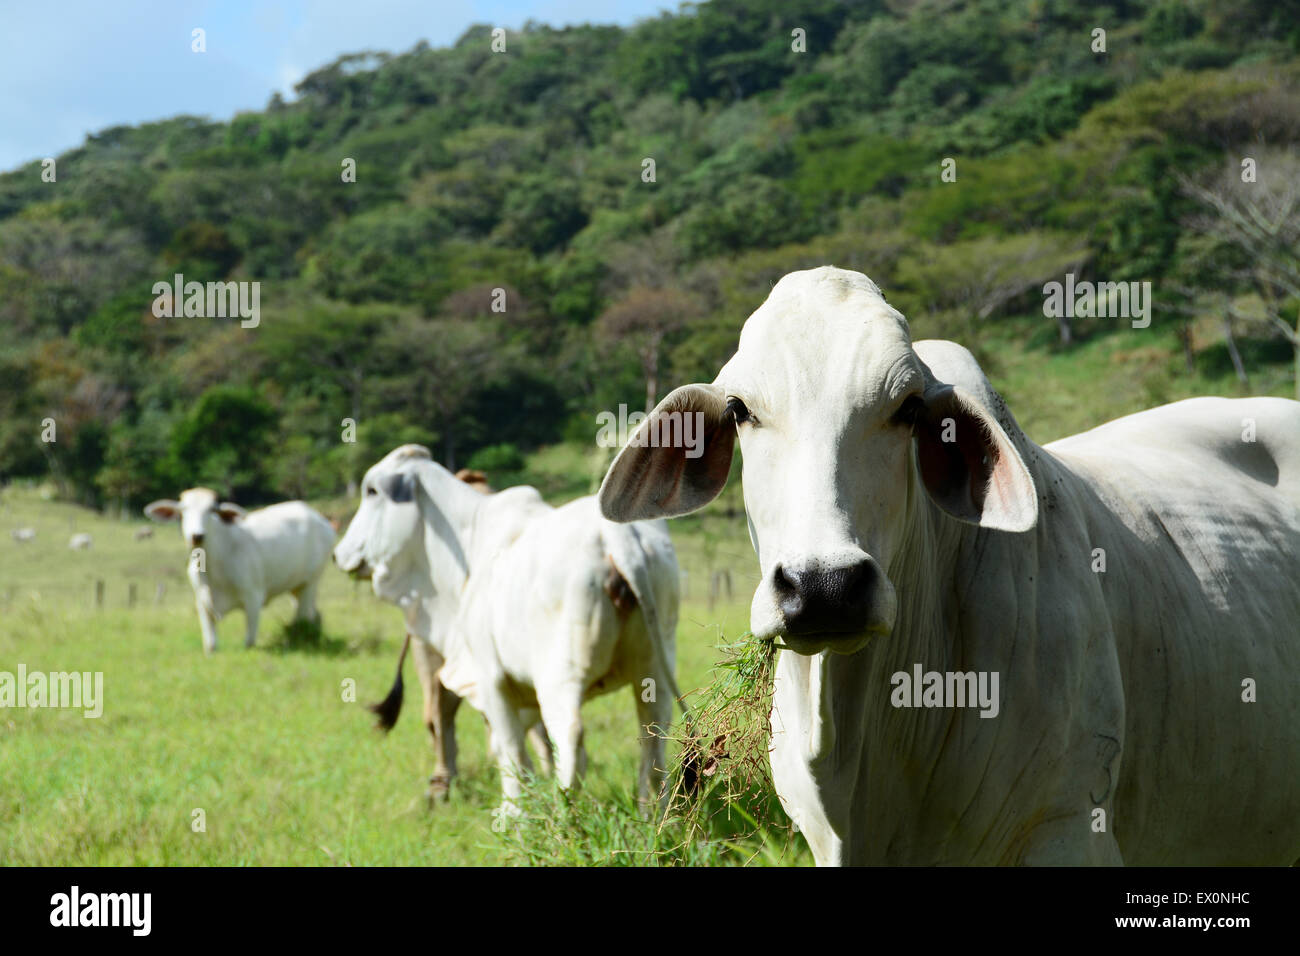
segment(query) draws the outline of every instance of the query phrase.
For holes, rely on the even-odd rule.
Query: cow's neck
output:
[[[459,597],[469,579],[477,518],[485,500],[484,496],[474,491],[435,462],[424,462],[417,472],[422,494],[416,493],[424,526],[424,548],[433,594],[428,603],[438,611],[438,617],[447,619],[459,605]]]
[[[204,557],[204,569],[198,573],[203,580],[211,583],[224,584],[230,580],[230,569],[225,566],[225,561],[233,561],[238,553],[240,561],[258,560],[256,552],[240,546],[249,538],[248,532],[237,523],[229,523],[219,520],[210,525],[211,531],[205,530]]]
[[[986,668],[963,625],[972,609],[966,606],[985,578],[980,567],[998,567],[1008,583],[1016,578],[1021,549],[1033,549],[1032,536],[1002,534],[957,521],[937,509],[914,476],[909,489],[909,516],[903,540],[887,572],[897,591],[898,607],[894,630],[853,655],[823,654],[808,670],[809,703],[819,714],[820,748],[809,764],[828,830],[849,834],[848,857],[861,861],[864,845],[871,859],[943,860],[944,844],[922,845],[929,832],[917,822],[934,815],[943,817],[950,809],[949,781],[939,772],[952,749],[966,746],[965,721],[980,720],[977,708],[895,707],[891,700],[894,674],[914,675],[917,664],[924,672],[964,672]],[[1015,620],[997,621],[999,627],[1015,628]]]

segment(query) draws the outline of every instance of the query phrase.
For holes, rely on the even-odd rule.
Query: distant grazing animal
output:
[[[179,500],[158,500],[145,507],[145,515],[158,522],[180,519],[182,536],[192,550],[188,574],[195,593],[204,650],[213,653],[217,643],[216,622],[230,609],[241,606],[246,616],[246,646],[252,647],[256,640],[260,610],[272,598],[287,591],[296,599],[295,619],[318,620],[315,604],[320,575],[328,562],[335,536],[326,518],[301,501],[286,502],[250,512],[231,502],[219,502],[215,492],[205,488],[193,488],[182,493]]]
[[[522,487],[481,495],[434,462],[425,448],[407,445],[395,450],[366,472],[360,507],[334,555],[343,570],[371,579],[376,595],[406,608],[408,630],[438,682],[479,709],[487,718],[508,809],[520,792],[519,770],[528,766],[523,733],[540,718],[554,747],[555,773],[561,786],[572,786],[586,764],[580,706],[585,699],[631,685],[643,734],[639,789],[643,801],[654,801],[665,767],[663,738],[645,727],[667,728],[678,693],[674,676],[678,573],[670,538],[662,521],[625,527],[602,520],[591,496],[555,509],[543,502],[535,489]],[[451,739],[452,725],[444,713],[441,726],[429,730]],[[439,754],[444,774],[455,772]]]
[[[138,541],[150,539],[154,536],[154,529],[149,527],[143,527],[136,530],[134,534],[134,539]]]
[[[69,548],[76,550],[90,550],[93,544],[93,537],[88,533],[79,533],[72,535],[69,541]]]
[[[753,635],[780,641],[773,706],[771,764],[778,794],[821,864],[979,864],[1289,865],[1300,859],[1300,403],[1277,398],[1191,399],[1128,416],[1041,448],[1026,436],[969,352],[950,341],[911,342],[908,324],[864,274],[823,267],[785,276],[742,328],[738,350],[712,383],[681,386],[659,404],[611,465],[599,495],[605,516],[626,521],[683,514],[704,506],[721,491],[739,438],[747,519],[762,576],[750,610]],[[687,414],[698,415],[705,438],[702,455],[650,440]],[[997,689],[990,707],[971,706],[977,685]]]
[[[27,526],[27,528],[12,529],[11,536],[13,540],[19,543],[27,543],[33,541],[36,536],[36,530]]]

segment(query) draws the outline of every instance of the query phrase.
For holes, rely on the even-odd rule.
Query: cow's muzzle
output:
[[[369,580],[372,576],[372,570],[363,557],[359,556],[347,563],[341,562],[336,552],[332,556],[335,563],[342,570],[354,579]]]
[[[780,564],[774,568],[771,586],[782,621],[782,637],[787,645],[799,653],[815,653],[828,649],[842,653],[851,653],[861,648],[871,637],[887,633],[892,628],[894,612],[894,592],[876,561],[866,557],[849,565],[827,568],[812,566],[801,568]]]

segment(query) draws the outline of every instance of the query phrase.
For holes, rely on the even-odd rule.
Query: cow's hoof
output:
[[[445,775],[436,774],[430,777],[427,793],[427,797],[431,807],[439,803],[445,803],[450,800],[451,778]]]

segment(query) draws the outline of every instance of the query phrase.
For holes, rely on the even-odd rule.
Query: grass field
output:
[[[0,671],[103,671],[105,706],[98,720],[60,710],[0,709],[0,864],[334,864],[378,865],[496,864],[520,859],[491,827],[498,794],[496,771],[486,761],[482,720],[466,706],[459,716],[461,778],[450,802],[429,810],[423,794],[433,755],[419,718],[419,687],[408,664],[406,714],[388,738],[377,734],[362,704],[381,698],[389,686],[402,634],[399,613],[332,568],[326,570],[321,604],[325,633],[317,646],[299,646],[284,640],[291,599],[278,598],[264,615],[258,648],[243,650],[241,613],[222,621],[220,653],[203,658],[191,592],[183,573],[186,551],[174,526],[158,527],[152,540],[134,540],[143,520],[116,520],[44,498],[36,488],[14,486],[0,494]],[[1202,348],[1195,375],[1184,374],[1171,331],[1104,334],[1058,354],[1040,316],[991,325],[978,354],[1030,437],[1044,442],[1132,411],[1195,394],[1243,394],[1215,346]],[[734,479],[717,503],[699,515],[673,521],[672,530],[687,584],[678,636],[679,682],[685,690],[708,683],[718,644],[744,633],[757,568],[744,528],[738,481]],[[630,805],[637,757],[637,728],[629,689],[584,707],[590,767],[585,794],[611,812]],[[594,489],[608,456],[558,445],[529,458],[527,470],[500,483],[527,480],[557,502]],[[1288,396],[1293,388],[1284,355],[1271,355],[1253,382],[1257,391]],[[790,851],[777,830],[756,862],[806,863],[809,855],[798,838]],[[713,571],[729,570],[734,594],[710,610],[706,601]],[[83,530],[95,536],[91,551],[69,551],[68,537]],[[575,831],[582,840],[608,822],[597,810]],[[35,527],[36,541],[19,545],[7,531]],[[345,518],[351,502],[320,502],[326,512]],[[343,701],[346,680],[355,680],[357,703]],[[206,831],[194,832],[194,810],[204,811]],[[104,583],[104,607],[95,606],[95,582]]]
[[[104,672],[104,715],[90,720],[77,710],[0,709],[0,863],[15,865],[330,865],[498,864],[512,859],[492,824],[498,797],[497,771],[487,763],[482,719],[467,706],[459,714],[461,778],[450,802],[429,809],[423,795],[433,756],[419,716],[419,686],[408,663],[406,710],[391,736],[377,734],[362,704],[382,697],[391,681],[402,631],[398,612],[332,568],[326,570],[321,607],[325,628],[319,646],[290,645],[282,628],[293,612],[290,598],[279,598],[264,613],[258,647],[248,652],[242,646],[243,615],[234,612],[220,624],[220,652],[205,660],[184,567],[186,552],[175,526],[159,526],[152,540],[136,541],[133,533],[145,523],[111,520],[74,506],[45,501],[34,488],[10,487],[0,500],[0,670]],[[679,633],[679,679],[684,689],[705,683],[722,635],[734,637],[746,628],[754,562],[738,519],[713,519],[728,526],[726,551],[734,557],[735,599],[708,612],[699,520],[675,528],[691,595],[684,603]],[[627,804],[635,781],[637,729],[631,691],[625,689],[587,704],[588,794],[599,800]],[[66,542],[75,529],[95,536],[92,551],[70,551]],[[35,527],[36,541],[19,545],[7,530]],[[345,703],[342,689],[349,678],[356,682],[358,703]],[[104,580],[104,608],[95,607],[95,581]],[[196,808],[204,813],[205,832],[193,830]],[[130,583],[137,585],[136,607],[127,607]],[[157,581],[167,585],[160,604],[154,605]]]

